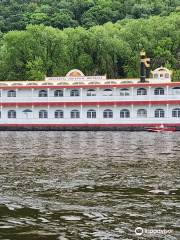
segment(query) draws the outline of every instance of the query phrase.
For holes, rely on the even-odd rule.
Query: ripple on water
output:
[[[172,234],[166,236],[166,240],[180,240],[180,217],[179,213],[180,203],[179,198],[180,194],[179,175],[179,150],[180,136],[178,132],[166,135],[151,134],[143,132],[103,132],[0,132],[0,157],[1,161],[0,176],[0,239],[19,240],[76,240],[80,239],[91,240],[127,240],[136,239],[134,231],[137,226],[148,229],[164,228],[173,229]],[[156,240],[162,240],[165,236],[159,235],[152,238]],[[151,240],[152,236],[147,235],[138,239]]]

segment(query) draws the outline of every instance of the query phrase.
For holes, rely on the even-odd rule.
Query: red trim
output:
[[[180,100],[159,100],[157,101],[114,101],[96,102],[4,102],[0,103],[0,106],[6,107],[13,106],[19,106],[23,107],[34,106],[82,106],[98,106],[96,105],[105,106],[109,106],[116,105],[120,106],[129,105],[157,105],[176,104],[180,104]]]
[[[154,126],[158,126],[161,125],[157,123],[147,124],[139,124],[133,123],[131,124],[0,124],[0,127],[33,127],[145,127]],[[180,123],[174,123],[170,124],[166,123],[168,124],[162,124],[165,126],[180,126]]]
[[[95,84],[87,85],[89,84],[85,85],[41,85],[35,86],[37,85],[31,86],[33,85],[19,86],[0,86],[0,89],[8,90],[11,89],[48,89],[46,88],[53,89],[57,89],[68,88],[72,89],[79,88],[86,88],[84,89],[91,88],[114,88],[112,87],[120,88],[137,87],[163,87],[170,86],[174,87],[176,86],[180,86],[180,82],[171,82],[169,83],[138,83],[120,84],[105,84],[93,85]]]

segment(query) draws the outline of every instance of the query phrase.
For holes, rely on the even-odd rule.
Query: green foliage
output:
[[[35,26],[29,25],[26,31],[13,31],[6,34],[3,39],[0,51],[0,62],[3,67],[2,67],[0,71],[0,75],[1,79],[40,79],[44,78],[44,74],[50,75],[53,73],[57,72],[57,69],[60,70],[65,68],[64,63],[64,59],[66,58],[65,51],[66,48],[65,43],[65,39],[66,37],[62,31],[58,31],[50,27],[39,26]],[[59,74],[63,74],[60,71]]]
[[[33,60],[28,61],[26,66],[27,68],[27,78],[30,80],[35,80],[33,79],[40,80],[44,79],[45,75],[44,77],[44,69],[43,64],[44,66],[43,60],[39,57],[37,57]]]
[[[179,11],[180,7],[180,3],[179,0],[109,0],[2,0],[0,3],[0,31],[5,32],[12,30],[25,30],[26,26],[30,24],[41,24],[54,27],[61,29],[68,27],[74,27],[81,26],[88,28],[96,25],[100,25],[110,21],[114,23],[118,20],[121,20],[125,18],[146,18],[150,16],[158,15],[167,16],[172,12]]]
[[[174,82],[179,81],[180,81],[180,70],[174,70],[173,73],[173,81],[176,81]]]
[[[163,65],[172,67],[172,69],[176,69],[174,76],[175,81],[179,78],[180,58],[180,16],[177,12],[167,16],[157,16],[146,19],[128,19],[120,21],[114,24],[109,22],[101,26],[95,26],[88,29],[81,27],[73,28],[69,28],[62,30],[42,25],[28,25],[26,30],[22,31],[11,31],[6,34],[0,36],[0,79],[5,80],[10,80],[19,79],[17,80],[32,79],[41,80],[46,76],[64,75],[70,70],[74,68],[80,68],[86,75],[97,74],[108,74],[108,77],[135,77],[139,76],[139,52],[143,47],[146,51],[148,56],[152,59],[151,64],[153,68]],[[107,1],[98,0],[102,4],[106,5]],[[90,4],[93,1],[85,1]],[[47,12],[50,10],[46,8]]]

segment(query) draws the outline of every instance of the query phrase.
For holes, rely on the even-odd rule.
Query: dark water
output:
[[[21,240],[39,240],[43,239],[54,240],[75,240],[82,239],[91,240],[164,239],[171,240],[180,239],[180,132],[173,133],[119,132],[0,132],[0,239]],[[141,227],[143,231],[143,235],[135,235],[136,227]]]

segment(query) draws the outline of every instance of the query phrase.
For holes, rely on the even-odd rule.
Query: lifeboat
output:
[[[150,127],[149,126],[146,130],[149,132],[175,132],[176,130],[176,128],[175,127],[171,127],[165,126],[162,124],[160,126]]]

